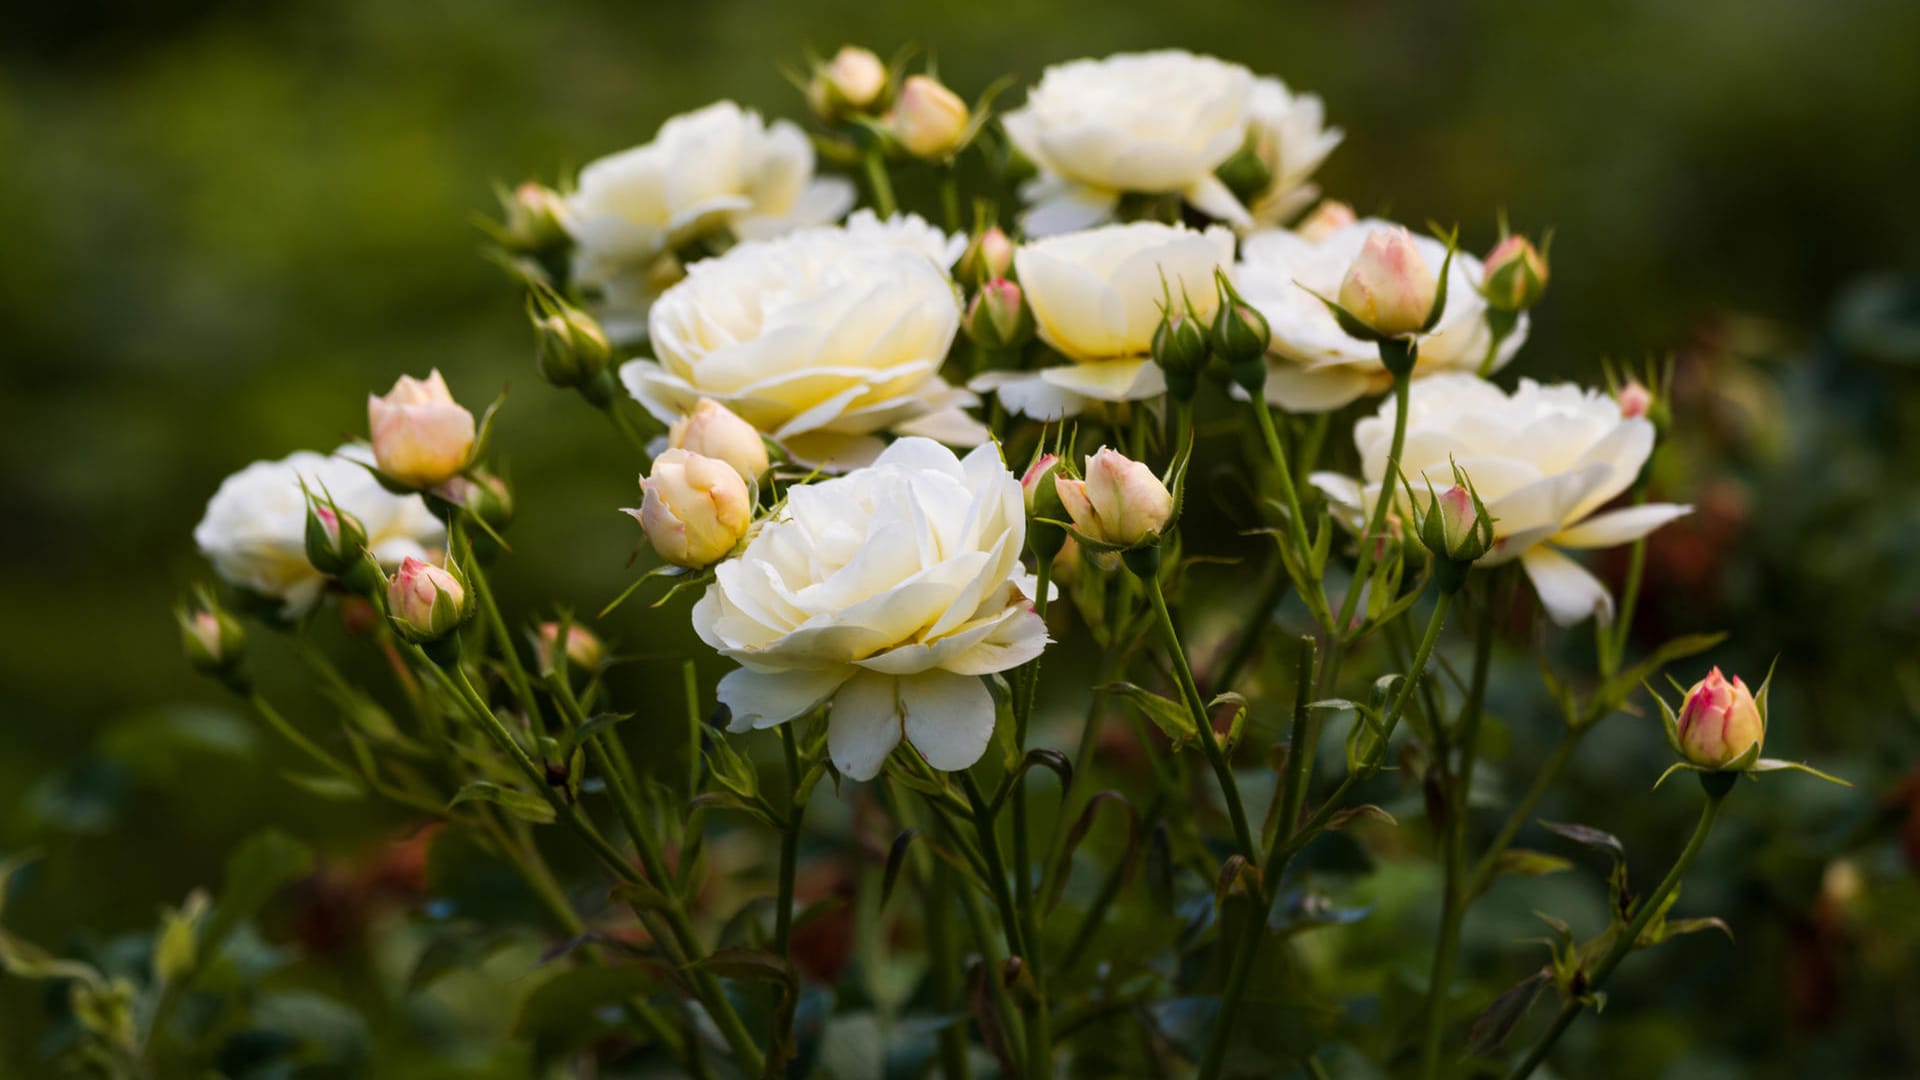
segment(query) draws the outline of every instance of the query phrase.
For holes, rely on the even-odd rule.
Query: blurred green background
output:
[[[1328,193],[1411,222],[1456,222],[1484,250],[1500,207],[1523,229],[1555,228],[1553,286],[1513,372],[1598,379],[1601,358],[1680,357],[1676,450],[1659,467],[1664,492],[1704,508],[1656,548],[1642,644],[1679,631],[1738,629],[1717,659],[1756,677],[1781,655],[1770,751],[1811,757],[1860,783],[1850,794],[1776,781],[1743,798],[1683,903],[1726,916],[1741,943],[1693,938],[1624,973],[1605,1024],[1584,1023],[1567,1042],[1597,1052],[1579,1075],[1789,1076],[1825,1062],[1833,1075],[1898,1076],[1920,1073],[1920,889],[1920,772],[1920,572],[1917,568],[1920,371],[1920,7],[1909,0],[1259,5],[1224,0],[967,4],[779,3],[265,2],[78,0],[10,11],[0,55],[0,718],[0,851],[37,850],[44,860],[7,915],[9,927],[56,948],[141,927],[195,884],[214,884],[236,838],[274,822],[344,858],[391,826],[376,815],[290,795],[273,766],[287,758],[179,661],[169,605],[202,570],[189,534],[218,479],[252,459],[335,445],[363,428],[365,392],[436,365],[470,403],[512,385],[497,444],[521,495],[505,601],[519,611],[551,598],[593,611],[626,579],[635,466],[608,428],[537,380],[516,294],[478,254],[493,181],[555,180],[590,158],[645,140],[663,118],[722,96],[797,119],[802,105],[777,68],[846,42],[931,49],[944,80],[969,96],[1005,71],[1031,81],[1047,62],[1165,44],[1213,52],[1320,94],[1348,138],[1319,176]],[[1684,795],[1643,796],[1662,751],[1632,719],[1609,722],[1548,811],[1620,832],[1654,876],[1692,813]],[[1503,672],[1518,776],[1553,736],[1529,662],[1515,652]],[[0,980],[0,1069],[32,1076],[42,1017],[38,989]],[[1512,919],[1483,918],[1469,948],[1492,984],[1533,965],[1522,895]],[[634,606],[612,621],[631,649],[668,653],[687,640]],[[669,663],[639,662],[621,675],[629,692],[672,677]],[[298,676],[268,648],[263,679],[292,688]],[[1863,887],[1839,890],[1830,861],[1844,854]]]

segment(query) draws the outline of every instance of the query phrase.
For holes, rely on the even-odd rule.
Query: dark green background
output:
[[[1569,1039],[1705,1075],[1796,1075],[1822,1061],[1849,1075],[1901,1075],[1915,1060],[1919,949],[1911,868],[1874,830],[1878,806],[1920,749],[1904,680],[1914,680],[1920,589],[1913,563],[1914,273],[1920,257],[1920,4],[1723,0],[1589,4],[849,3],[137,2],[80,0],[10,11],[0,42],[0,851],[37,848],[47,859],[7,921],[50,945],[138,927],[218,868],[237,835],[273,820],[339,851],[361,844],[376,820],[289,795],[273,769],[280,747],[224,753],[226,703],[179,662],[168,605],[202,570],[188,535],[218,479],[252,459],[330,446],[363,429],[364,393],[434,365],[473,404],[512,384],[497,443],[522,496],[505,599],[515,607],[553,598],[593,610],[626,578],[634,465],[606,427],[537,380],[516,295],[481,257],[473,216],[492,212],[491,182],[544,177],[647,138],[663,118],[723,95],[783,116],[801,108],[777,67],[845,41],[931,48],[945,80],[969,96],[1002,72],[1032,79],[1048,61],[1165,44],[1218,53],[1321,94],[1348,138],[1320,174],[1329,192],[1411,222],[1460,222],[1472,247],[1489,242],[1496,207],[1527,229],[1555,228],[1553,286],[1515,371],[1598,379],[1599,360],[1682,353],[1700,413],[1679,415],[1694,462],[1662,467],[1679,499],[1727,484],[1745,512],[1704,576],[1647,602],[1650,632],[1736,627],[1740,641],[1715,657],[1756,676],[1779,651],[1782,683],[1770,747],[1846,769],[1862,786],[1845,796],[1780,779],[1753,790],[1704,864],[1719,881],[1696,888],[1741,934],[1740,951],[1701,937],[1671,948],[1666,976],[1624,979],[1619,1012]],[[1691,813],[1681,796],[1640,797],[1659,758],[1626,720],[1574,774],[1563,811],[1664,853]],[[1868,873],[1872,901],[1848,928],[1822,1025],[1793,1020],[1813,892],[1826,858],[1851,847]],[[0,1064],[29,1069],[36,993],[0,982]],[[1475,942],[1492,980],[1524,971],[1525,905]],[[684,630],[655,633],[635,606],[612,629],[640,652],[681,648]],[[150,726],[187,724],[203,743],[163,756],[128,750]],[[627,668],[628,690],[672,677],[664,663]],[[1516,741],[1544,746],[1549,719],[1515,720]],[[1845,297],[1893,309],[1835,320]],[[268,648],[265,677],[292,686],[292,670]],[[1532,693],[1531,664],[1516,656],[1504,676]],[[1582,1075],[1626,1075],[1624,1063],[1593,1057]]]

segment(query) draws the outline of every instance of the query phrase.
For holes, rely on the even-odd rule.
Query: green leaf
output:
[[[1596,715],[1611,711],[1624,701],[1634,688],[1642,685],[1672,662],[1707,651],[1724,641],[1729,636],[1724,633],[1690,634],[1673,639],[1659,646],[1644,659],[1609,678],[1595,691]]]
[[[1098,692],[1112,693],[1134,705],[1171,740],[1176,750],[1198,737],[1198,730],[1188,710],[1182,705],[1129,682],[1116,682],[1093,688]]]
[[[1485,1056],[1498,1050],[1512,1031],[1530,1010],[1543,989],[1552,979],[1551,970],[1543,969],[1529,976],[1497,997],[1474,1022],[1470,1030],[1466,1055],[1476,1057]]]
[[[269,829],[250,836],[227,860],[224,886],[218,902],[209,916],[201,936],[200,957],[215,957],[229,935],[242,923],[250,919],[285,885],[312,872],[313,854],[307,845],[279,830]]]
[[[1397,828],[1398,822],[1389,812],[1379,806],[1371,804],[1363,804],[1339,811],[1328,818],[1324,827],[1329,831],[1342,830],[1358,821],[1367,820],[1380,822]]]
[[[1759,758],[1753,762],[1748,771],[1754,773],[1788,770],[1805,773],[1834,784],[1849,788],[1854,786],[1850,782],[1824,772],[1802,763],[1777,759]]]
[[[904,865],[905,857],[912,843],[920,834],[919,829],[906,829],[897,835],[890,847],[883,876],[880,905],[884,908],[896,884],[900,872]]]
[[[516,818],[534,824],[551,824],[557,820],[557,812],[551,804],[541,797],[486,781],[475,781],[464,785],[449,802],[449,808],[469,802],[483,802],[495,805]]]
[[[356,801],[364,798],[366,794],[365,788],[353,778],[340,774],[309,774],[285,772],[281,776],[291,784],[309,794],[331,801]]]
[[[1527,849],[1509,848],[1496,859],[1493,869],[1493,875],[1542,876],[1568,870],[1573,866],[1571,861],[1563,857]]]
[[[1558,823],[1542,819],[1538,823],[1553,833],[1592,849],[1606,853],[1616,860],[1625,859],[1624,846],[1614,835],[1592,827],[1571,823]]]
[[[1133,876],[1140,838],[1140,822],[1138,813],[1124,795],[1116,791],[1105,790],[1095,794],[1087,803],[1064,838],[1057,863],[1050,895],[1043,899],[1049,912],[1057,905],[1064,892],[1073,855],[1090,830],[1101,805],[1112,803],[1125,811],[1128,830],[1126,845],[1119,867],[1120,880],[1123,885]]]

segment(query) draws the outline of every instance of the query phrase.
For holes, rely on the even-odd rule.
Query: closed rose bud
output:
[[[770,461],[765,442],[759,431],[725,406],[711,399],[702,398],[696,404],[692,413],[674,422],[669,431],[669,446],[725,462],[733,467],[744,480],[755,480],[769,470]]]
[[[1148,467],[1104,446],[1088,459],[1085,480],[1077,480],[1064,476],[1056,477],[1057,494],[1077,531],[1085,538],[1117,548],[1131,548],[1156,540],[1172,518],[1174,507],[1172,495]]]
[[[996,278],[1006,278],[1012,274],[1015,245],[1003,230],[994,225],[973,238],[955,265],[955,278],[964,286],[976,288]]]
[[[1022,475],[1021,484],[1028,519],[1027,538],[1028,544],[1040,559],[1051,558],[1070,539],[1063,526],[1052,523],[1066,520],[1068,516],[1060,497],[1056,483],[1062,463],[1057,455],[1049,453],[1038,457]]]
[[[237,669],[245,654],[246,639],[244,630],[238,621],[215,606],[204,595],[199,606],[182,608],[175,612],[181,634],[183,652],[195,670],[208,675],[225,675]]]
[[[1716,666],[1706,677],[1688,690],[1678,716],[1678,736],[1683,754],[1692,764],[1708,769],[1722,768],[1733,763],[1764,741],[1765,721],[1751,692],[1738,675],[1729,681]]]
[[[961,148],[969,127],[970,113],[966,104],[948,88],[930,76],[916,75],[906,78],[891,115],[890,127],[894,136],[909,153],[924,160],[946,159]]]
[[[1328,199],[1319,203],[1311,213],[1297,225],[1294,231],[1304,239],[1312,243],[1319,243],[1338,231],[1357,222],[1357,216],[1350,205],[1340,201]]]
[[[1211,352],[1225,362],[1233,381],[1252,392],[1260,388],[1266,377],[1266,351],[1271,338],[1270,327],[1265,317],[1240,296],[1225,272],[1216,270],[1217,306],[1209,338]]]
[[[1151,356],[1168,378],[1170,391],[1177,380],[1190,388],[1208,357],[1210,348],[1207,331],[1186,307],[1183,301],[1176,301],[1164,311],[1151,343]],[[1187,389],[1182,399],[1191,399],[1192,389]]]
[[[1519,312],[1533,307],[1540,299],[1547,285],[1549,270],[1544,257],[1525,236],[1514,234],[1505,238],[1489,253],[1485,261],[1482,294],[1490,307],[1503,312]]]
[[[1652,395],[1648,388],[1636,380],[1630,380],[1617,392],[1616,399],[1623,418],[1631,419],[1645,416],[1653,403]]]
[[[550,297],[529,301],[529,316],[536,333],[536,365],[543,379],[558,388],[576,388],[605,372],[612,356],[610,342],[598,322],[583,311]]]
[[[753,508],[745,482],[731,464],[685,450],[669,449],[655,459],[650,475],[643,481],[643,502],[640,508],[625,511],[637,519],[655,551],[669,563],[691,568],[706,567],[730,554],[749,530]]]
[[[880,101],[887,87],[889,73],[881,60],[870,50],[849,45],[842,47],[828,63],[817,66],[807,89],[808,104],[821,119],[831,121],[840,119],[851,113],[867,111]]]
[[[369,561],[367,552],[368,536],[363,524],[353,515],[310,494],[304,539],[306,555],[309,563],[323,574],[339,577]]]
[[[604,645],[595,634],[583,627],[569,624],[563,652],[559,644],[561,623],[548,621],[539,625],[537,635],[539,672],[544,676],[550,675],[557,669],[559,658],[564,655],[569,670],[591,673],[598,671],[605,659]]]
[[[1481,510],[1469,488],[1456,484],[1435,496],[1421,524],[1420,540],[1436,558],[1452,565],[1436,567],[1443,588],[1457,589],[1464,580],[1465,569],[1490,550],[1493,538],[1490,522],[1482,521]]]
[[[435,496],[466,511],[497,530],[505,528],[512,521],[515,505],[511,490],[503,478],[482,467],[476,467],[468,474],[454,477],[432,491]]]
[[[471,612],[465,587],[453,572],[409,556],[388,581],[387,596],[389,614],[405,637],[416,642],[430,642],[444,637],[463,623]]]
[[[1403,337],[1422,331],[1436,301],[1438,283],[1406,229],[1379,229],[1371,233],[1343,280],[1337,298],[1340,305],[1359,322],[1381,336],[1390,338]]]
[[[438,486],[465,469],[475,442],[476,428],[473,414],[454,401],[440,373],[435,369],[424,381],[403,375],[385,397],[369,395],[369,424],[376,465],[385,476],[400,484],[422,489]]]
[[[1034,314],[1026,303],[1020,285],[1003,278],[988,281],[974,297],[966,311],[963,325],[970,339],[983,348],[992,351],[1003,351],[1018,348],[1031,339],[1036,330]]]
[[[498,233],[501,243],[512,251],[528,254],[540,253],[566,243],[569,239],[564,223],[565,198],[556,191],[538,183],[526,182],[500,195],[504,218]]]

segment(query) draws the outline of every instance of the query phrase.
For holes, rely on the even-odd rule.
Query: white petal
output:
[[[1367,394],[1377,392],[1382,388],[1377,377],[1383,372],[1356,365],[1342,364],[1307,366],[1287,361],[1269,363],[1269,373],[1264,392],[1268,402],[1288,412],[1325,412],[1337,409]]]
[[[785,671],[776,673],[757,672],[743,667],[730,672],[720,680],[717,691],[718,700],[727,706],[732,715],[728,730],[741,731],[769,728],[804,714],[819,705],[847,680],[851,669]]]
[[[979,760],[992,736],[995,719],[994,701],[981,677],[932,671],[898,679],[898,695],[907,737],[932,767],[943,772],[965,769]]]
[[[1671,504],[1646,504],[1595,515],[1578,524],[1563,530],[1552,538],[1552,543],[1562,547],[1585,549],[1610,547],[1638,539],[1667,523],[1691,512],[1692,506]]]
[[[1188,205],[1213,218],[1241,228],[1251,227],[1253,221],[1247,210],[1226,185],[1214,174],[1210,172],[1191,182],[1182,194]]]
[[[1071,232],[1091,227],[1112,219],[1119,202],[1119,193],[1064,182],[1056,186],[1050,186],[1041,199],[1028,208],[1021,218],[1022,227],[1029,237],[1040,237]]]
[[[1066,364],[1040,369],[1037,375],[1048,383],[1086,398],[1114,402],[1144,400],[1162,395],[1166,388],[1164,375],[1154,361],[1142,359],[1129,359],[1086,363]]]
[[[847,681],[835,696],[829,715],[828,748],[831,760],[842,775],[857,780],[869,780],[878,774],[887,757],[902,738],[901,710],[897,690],[898,678],[863,673]]]
[[[894,425],[893,430],[896,434],[926,437],[951,446],[976,447],[990,441],[991,433],[984,425],[961,409],[953,408],[927,413]]]
[[[1002,405],[1011,413],[1045,421],[1051,421],[1077,415],[1086,408],[1087,400],[1084,396],[1053,384],[1036,373],[1028,372],[997,371],[983,373],[969,382],[969,389],[984,393],[996,393]]]
[[[1602,583],[1583,567],[1563,554],[1545,545],[1536,545],[1525,552],[1520,559],[1549,617],[1559,626],[1571,626],[1595,615],[1602,624],[1611,623],[1613,616],[1613,600]]]

